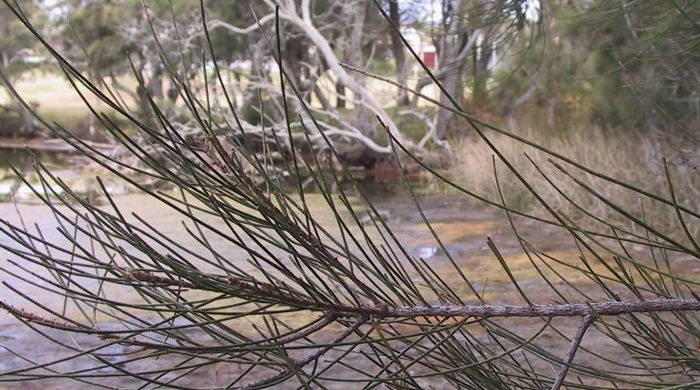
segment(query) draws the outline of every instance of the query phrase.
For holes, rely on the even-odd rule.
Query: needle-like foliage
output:
[[[296,119],[306,127],[293,138],[290,129],[268,129],[263,145],[271,143],[291,154],[283,170],[271,165],[271,150],[251,154],[208,35],[204,38],[204,62],[214,66],[213,74],[203,68],[201,78],[223,92],[225,105],[216,105],[209,96],[195,96],[184,65],[160,52],[170,82],[179,87],[187,118],[197,124],[200,134],[184,136],[153,99],[149,99],[153,121],[143,123],[127,109],[107,86],[97,87],[39,35],[14,2],[3,1],[47,49],[94,116],[132,158],[115,157],[73,136],[70,130],[36,117],[44,126],[104,170],[144,192],[180,218],[192,241],[178,242],[155,222],[135,214],[125,214],[100,179],[96,179],[107,203],[100,207],[77,195],[38,160],[33,167],[41,183],[32,187],[56,221],[58,236],[0,219],[1,247],[10,254],[2,285],[26,302],[21,308],[3,297],[0,307],[48,341],[66,349],[62,356],[33,356],[26,350],[9,350],[21,364],[0,372],[0,382],[21,382],[64,377],[97,387],[260,388],[283,385],[293,388],[416,388],[449,386],[480,389],[513,388],[694,388],[700,385],[698,276],[679,269],[675,260],[700,261],[700,240],[691,233],[700,221],[700,212],[677,201],[670,172],[667,194],[649,193],[473,117],[452,98],[448,107],[423,95],[419,97],[458,116],[493,150],[495,181],[501,196],[491,200],[460,186],[427,165],[387,131],[396,163],[414,162],[447,187],[502,211],[534,277],[525,282],[493,239],[484,239],[500,272],[488,276],[504,285],[491,295],[478,273],[452,254],[406,177],[402,177],[412,205],[446,258],[447,266],[438,266],[411,255],[379,211],[353,182],[352,171],[339,167],[332,141],[324,137],[324,152],[301,153],[312,148],[308,133],[324,134],[283,67],[282,36],[278,18],[275,36],[266,36],[278,63],[283,101],[295,100],[303,110]],[[617,204],[601,195],[598,200],[630,222],[634,230],[581,212],[597,224],[583,224],[549,205],[488,138],[494,131],[548,154],[559,176],[540,171],[565,200],[571,191],[583,191],[598,197],[597,185],[615,186],[638,196],[641,205]],[[549,215],[528,215],[510,208],[500,186],[498,165],[516,176]],[[523,230],[544,227],[577,249],[565,254],[543,250]],[[662,231],[644,217],[644,204],[665,208],[678,217],[679,230]],[[320,207],[300,183],[309,177],[320,191]],[[106,107],[118,112],[138,135],[100,111]],[[143,182],[148,177],[170,184],[174,191],[157,190]],[[38,288],[42,296],[26,294],[24,284]],[[290,133],[282,145],[276,132]],[[202,24],[206,33],[205,9],[202,5]]]

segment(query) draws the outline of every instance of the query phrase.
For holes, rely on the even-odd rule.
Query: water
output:
[[[502,253],[506,256],[517,253],[517,243],[506,236],[507,226],[498,221],[493,213],[475,209],[453,196],[420,195],[422,208],[460,268],[469,271],[477,289],[485,289],[487,280],[498,268],[485,245],[485,236],[490,236],[499,243]],[[423,222],[412,200],[397,182],[368,180],[360,182],[362,190],[370,196],[384,223],[388,224],[408,254],[414,258],[422,257],[462,296],[469,297],[470,293]],[[0,277],[20,293],[15,293],[9,286],[0,286],[0,299],[9,304],[51,317],[26,299],[22,294],[58,312],[65,311],[69,317],[84,321],[81,312],[75,304],[59,295],[47,292],[44,288],[53,288],[49,282],[51,278],[40,264],[33,263],[9,251],[0,249],[0,268],[4,271]],[[193,227],[184,216],[151,196],[139,193],[126,193],[113,197],[121,212],[129,220],[135,223],[137,215],[173,241],[197,253],[206,255],[209,251],[184,228],[182,221]],[[59,222],[46,206],[40,204],[0,202],[0,217],[14,226],[24,225],[35,235],[38,228],[46,240],[70,250],[72,246],[59,230]],[[11,316],[2,314],[0,318],[0,345],[23,353],[35,361],[51,361],[67,354],[66,350],[51,342],[38,342],[39,336]],[[208,245],[221,257],[254,274],[255,270],[247,261],[248,255],[246,250],[215,234],[207,234]],[[311,191],[306,196],[306,201],[313,216],[332,236],[340,237],[335,215],[330,211],[322,196]],[[104,294],[109,298],[132,303],[142,303],[142,298],[127,287],[109,283],[103,287]],[[48,330],[52,336],[70,345],[76,344],[83,348],[95,347],[104,342],[89,334],[77,335],[71,340],[66,333]],[[6,349],[0,348],[0,372],[27,366],[26,362],[15,356]],[[76,384],[63,379],[20,384],[21,388],[71,387]],[[81,176],[59,157],[49,155],[46,159],[66,176]],[[95,365],[88,357],[63,363],[59,368],[65,372]],[[200,386],[215,379],[203,371],[185,379],[185,383]],[[222,274],[222,270],[211,264],[190,258],[194,265],[204,272]],[[174,363],[166,357],[158,360],[139,363],[142,370]],[[31,165],[31,160],[26,152],[19,152],[12,155],[14,161],[21,166]],[[0,245],[18,249],[23,249],[5,233],[0,232]],[[25,282],[7,272],[23,277],[33,273],[47,277],[48,281]],[[102,329],[119,325],[102,314],[95,318]],[[201,216],[205,222],[225,231],[225,224],[214,216]],[[377,233],[372,231],[375,220],[362,221],[372,240],[379,240]],[[93,290],[98,287],[95,281],[83,278],[78,280],[84,288]],[[123,379],[114,379],[111,384],[133,388],[136,384]],[[349,191],[352,205],[362,212],[361,201]],[[104,262],[108,262],[110,258],[98,249],[94,255]],[[288,323],[308,321],[308,318],[291,318]],[[83,247],[90,248],[90,242],[83,238],[79,240]],[[350,229],[357,237],[361,237],[358,225]],[[273,249],[283,262],[289,256]],[[61,255],[52,249],[54,256],[66,259],[67,254]],[[102,204],[102,209],[113,213],[108,204]],[[68,212],[67,206],[59,206],[57,211]],[[342,218],[350,222],[349,214],[343,211]],[[246,238],[244,246],[256,246]],[[213,342],[205,338],[200,341],[204,344]],[[240,325],[242,331],[251,327]],[[518,265],[513,265],[514,272],[518,271]],[[167,192],[176,197],[176,192]]]
[[[56,169],[65,169],[70,167],[71,157],[64,154],[45,152],[34,152],[25,149],[9,148],[0,148],[0,181],[13,179],[15,175],[11,168],[13,167],[21,172],[28,172],[32,170],[32,164],[35,157],[49,168]]]

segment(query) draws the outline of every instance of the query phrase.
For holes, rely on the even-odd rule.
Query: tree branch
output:
[[[254,23],[249,26],[244,28],[240,28],[221,20],[217,19],[210,20],[207,25],[207,28],[210,30],[221,27],[233,33],[238,34],[248,34],[259,29],[259,25],[261,25],[274,20],[275,18],[275,13],[270,13],[260,18],[258,23]]]
[[[433,317],[470,317],[483,318],[506,317],[526,317],[530,318],[543,317],[549,318],[558,317],[584,317],[592,315],[603,316],[614,316],[633,313],[677,311],[700,311],[700,300],[679,298],[636,301],[613,301],[593,303],[544,304],[522,305],[443,305],[425,306],[421,305],[396,307],[383,304],[371,306],[352,306],[319,301],[292,295],[290,291],[284,292],[277,286],[266,283],[246,281],[230,276],[226,282],[238,290],[267,299],[276,300],[283,304],[303,307],[313,310],[330,311],[339,316],[354,316],[361,315],[398,318]],[[161,280],[152,277],[143,272],[131,273],[129,277],[148,282],[163,284]],[[184,282],[190,287],[191,283]]]

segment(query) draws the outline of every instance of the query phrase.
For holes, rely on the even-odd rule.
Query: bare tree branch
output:
[[[223,28],[233,33],[238,34],[248,34],[258,30],[259,28],[258,23],[254,23],[244,28],[240,28],[219,19],[211,19],[208,24],[207,27],[210,31],[219,28]],[[262,25],[275,20],[275,16],[273,12],[264,16],[259,19],[259,24]]]

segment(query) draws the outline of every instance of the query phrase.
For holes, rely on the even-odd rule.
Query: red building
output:
[[[437,55],[435,51],[423,51],[422,56],[422,60],[428,68],[433,69],[437,66]]]

